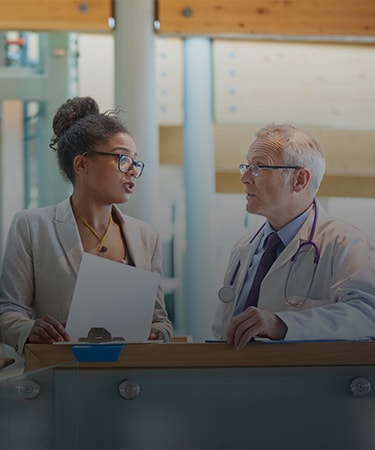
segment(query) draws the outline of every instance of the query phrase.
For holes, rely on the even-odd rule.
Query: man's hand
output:
[[[232,321],[227,331],[227,339],[228,343],[233,344],[236,349],[244,348],[250,340],[257,336],[278,340],[284,338],[286,334],[287,328],[283,321],[273,313],[267,311],[261,310],[256,307],[249,307],[235,318]]]
[[[67,334],[63,325],[50,315],[44,315],[42,318],[35,321],[28,338],[28,342],[33,343],[40,343],[51,344],[57,342],[69,341],[70,339],[69,335]]]

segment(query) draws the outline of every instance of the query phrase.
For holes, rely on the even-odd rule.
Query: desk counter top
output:
[[[324,342],[265,343],[261,342],[251,343],[241,350],[234,349],[232,345],[224,343],[161,343],[125,344],[117,361],[113,362],[78,362],[76,368],[130,368],[134,369],[145,368],[207,368],[222,367],[226,368],[243,367],[282,367],[305,366],[328,366],[375,365],[375,342],[328,341]],[[25,350],[25,370],[28,371],[65,363],[74,363],[75,359],[72,349],[72,345],[27,344]]]

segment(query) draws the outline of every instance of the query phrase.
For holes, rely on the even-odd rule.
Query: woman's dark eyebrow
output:
[[[131,150],[125,147],[116,147],[110,150],[113,151],[118,150],[122,151],[131,152]]]
[[[129,149],[125,147],[116,147],[111,150],[111,151],[115,151],[117,150],[124,151],[130,153],[131,153],[133,152]],[[135,152],[134,155],[135,159],[137,156],[137,152]]]

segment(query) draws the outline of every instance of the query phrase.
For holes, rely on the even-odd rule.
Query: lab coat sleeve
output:
[[[358,233],[336,238],[336,247],[333,252],[334,257],[330,261],[326,261],[327,269],[332,272],[330,290],[326,305],[308,309],[283,311],[277,312],[277,316],[286,324],[288,330],[284,340],[343,339],[359,339],[369,337],[375,337],[375,252],[373,244],[369,238]]]

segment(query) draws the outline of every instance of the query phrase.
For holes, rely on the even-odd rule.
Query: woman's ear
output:
[[[87,159],[85,155],[79,154],[80,155],[76,155],[73,161],[73,167],[75,172],[78,173],[83,173],[86,171],[87,165]]]
[[[295,192],[299,192],[306,188],[308,185],[310,181],[311,177],[311,173],[309,169],[303,167],[295,170],[295,174],[293,178],[293,187]]]

